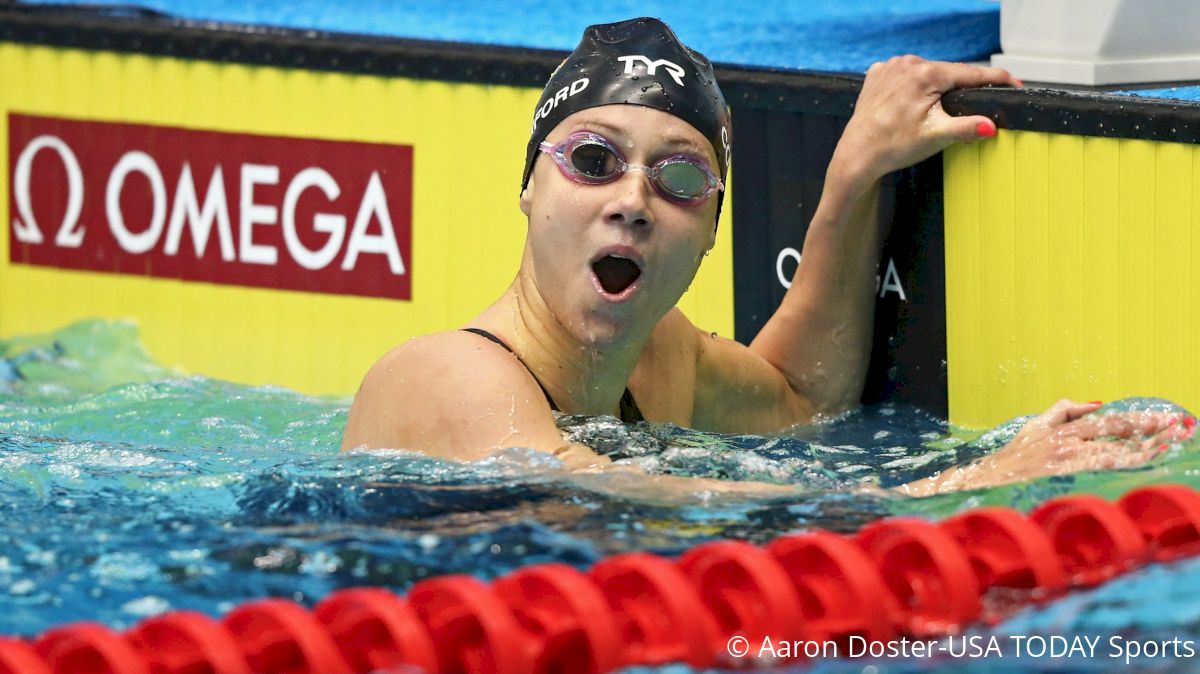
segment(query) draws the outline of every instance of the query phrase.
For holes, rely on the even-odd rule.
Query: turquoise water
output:
[[[337,453],[349,400],[306,396],[276,387],[249,387],[171,372],[147,357],[132,325],[94,320],[52,333],[0,343],[0,634],[33,635],[57,624],[88,618],[122,629],[164,610],[194,609],[216,616],[249,599],[281,595],[310,605],[339,588],[381,585],[402,593],[418,579],[459,571],[491,579],[525,563],[558,561],[584,567],[604,556],[634,549],[674,554],[707,540],[732,537],[762,542],[785,532],[818,526],[847,532],[888,513],[941,515],[992,502],[1028,508],[1052,496],[1086,490],[1114,496],[1143,483],[1166,480],[1200,486],[1200,454],[1176,447],[1144,469],[1040,480],[1026,485],[923,500],[880,498],[857,488],[864,483],[889,485],[919,477],[1003,443],[1019,424],[1015,421],[978,437],[949,434],[945,422],[908,407],[879,406],[775,438],[707,434],[661,425],[625,426],[611,419],[565,417],[559,421],[567,435],[653,471],[771,481],[796,485],[795,497],[769,499],[704,493],[669,499],[644,489],[629,497],[626,483],[606,476],[569,476],[550,455],[515,449],[471,465],[448,464],[405,452]],[[980,635],[1122,634],[1140,638],[1200,638],[1200,560],[1148,567],[1107,584],[1013,616]],[[877,671],[1012,671],[1013,660],[984,660],[971,663],[888,660]],[[1125,671],[1121,659],[1046,660],[1020,663],[1020,669],[1050,671]],[[1154,659],[1155,671],[1191,671],[1189,661]],[[862,671],[863,662],[823,663],[811,671]]]
[[[1166,99],[1186,101],[1200,101],[1200,87],[1194,86],[1174,86],[1152,89],[1125,90],[1110,92],[1115,94],[1158,99]]]
[[[669,23],[684,42],[706,54],[712,61],[744,65],[863,73],[875,61],[909,53],[940,60],[963,61],[985,60],[999,50],[999,4],[993,0],[919,0],[901,3],[885,0],[808,0],[785,3],[738,3],[725,0],[695,0],[686,3],[655,0],[609,0],[605,2],[545,2],[537,0],[509,0],[503,3],[474,0],[417,0],[409,3],[378,0],[332,3],[321,0],[293,0],[287,3],[228,0],[138,0],[118,5],[122,8],[142,8],[189,19],[386,36],[562,50],[573,50],[585,25],[617,21],[639,16],[655,16]],[[69,4],[112,5],[102,0]],[[54,0],[40,0],[26,4],[60,4]]]

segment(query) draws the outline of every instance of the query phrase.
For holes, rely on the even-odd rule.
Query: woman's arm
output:
[[[1195,418],[1185,414],[1145,411],[1092,415],[1102,405],[1098,402],[1083,403],[1061,400],[1044,413],[1028,421],[1013,440],[1004,447],[966,465],[956,466],[937,475],[893,488],[892,492],[907,496],[920,497],[957,491],[989,488],[1050,476],[1077,472],[1134,468],[1144,464],[1168,449],[1171,444],[1187,440],[1194,434],[1197,423]],[[798,487],[759,482],[722,480],[664,475],[649,475],[635,465],[613,464],[584,446],[576,445],[571,457],[564,457],[569,467],[596,480],[583,483],[589,488],[635,498],[679,502],[689,499],[707,499],[716,494],[738,497],[766,498],[796,496]],[[624,473],[620,479],[614,475],[619,469]]]
[[[816,412],[837,413],[857,405],[865,379],[872,339],[874,296],[881,238],[878,226],[879,179],[885,175],[928,158],[955,142],[969,142],[996,134],[993,122],[984,116],[951,117],[941,108],[941,96],[952,89],[993,85],[1020,85],[1004,70],[930,61],[906,55],[870,67],[853,114],[840,140],[827,171],[823,195],[805,239],[802,258],[784,301],[750,346],[751,350],[777,368],[786,378],[794,394],[807,400]]]
[[[1100,402],[1078,403],[1068,400],[1060,400],[1044,413],[1028,421],[1013,440],[1003,448],[963,466],[956,466],[937,475],[896,487],[894,491],[911,496],[925,496],[962,490],[988,488],[1043,477],[1085,471],[1123,469],[1142,465],[1167,450],[1170,444],[1190,439],[1196,426],[1195,418],[1185,414],[1143,411],[1092,415],[1100,406]]]
[[[879,178],[929,157],[955,142],[969,142],[996,134],[993,122],[984,116],[950,117],[940,106],[941,95],[955,88],[1021,84],[1004,70],[959,64],[931,62],[910,55],[875,64],[868,72],[852,116],[836,148],[827,172],[822,198],[806,236],[802,258],[783,301],[747,350],[732,343],[705,343],[698,364],[695,414],[700,426],[727,432],[776,430],[807,421],[816,413],[837,413],[857,405],[864,384],[872,340],[874,295],[881,240],[878,224]]]

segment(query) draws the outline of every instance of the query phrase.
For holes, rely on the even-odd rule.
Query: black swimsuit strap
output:
[[[553,411],[561,411],[547,390],[520,357],[505,342],[495,335],[486,330],[477,328],[465,328],[463,331],[469,332],[483,337],[498,345],[516,357],[527,370],[541,389],[548,403]]]
[[[645,421],[644,417],[633,396],[630,390],[626,388],[622,397],[619,402],[619,417],[622,422],[631,423]]]
[[[547,390],[520,357],[500,338],[486,330],[478,328],[466,328],[462,330],[485,338],[500,346],[513,355],[524,365],[540,388],[553,411],[561,411]],[[619,403],[619,412],[621,421],[628,423],[644,421],[644,417],[630,391],[626,388]]]

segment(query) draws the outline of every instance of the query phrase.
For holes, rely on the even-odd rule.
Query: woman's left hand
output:
[[[985,488],[1042,477],[1084,471],[1129,468],[1142,465],[1165,451],[1172,444],[1189,438],[1195,433],[1196,419],[1188,414],[1143,411],[1090,415],[1102,406],[1100,402],[1078,403],[1068,400],[1060,400],[1044,413],[1027,422],[1012,441],[1001,449],[970,464],[946,471],[938,476],[899,487],[900,492],[920,496],[959,490]]]
[[[831,162],[831,172],[836,168],[862,189],[888,173],[920,162],[955,142],[969,142],[996,134],[996,126],[990,118],[983,116],[951,117],[941,106],[941,96],[952,89],[988,86],[1021,86],[1021,82],[1003,69],[932,61],[909,55],[873,64],[868,71],[853,113]]]

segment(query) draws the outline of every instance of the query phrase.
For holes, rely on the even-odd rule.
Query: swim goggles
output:
[[[648,177],[653,187],[662,197],[677,204],[692,205],[700,203],[716,191],[724,189],[723,183],[713,172],[706,161],[693,155],[677,154],[666,157],[649,166],[627,163],[618,148],[606,138],[590,131],[577,131],[555,144],[543,140],[539,146],[540,151],[550,154],[564,176],[577,183],[595,185],[613,182],[629,170],[640,170]]]

